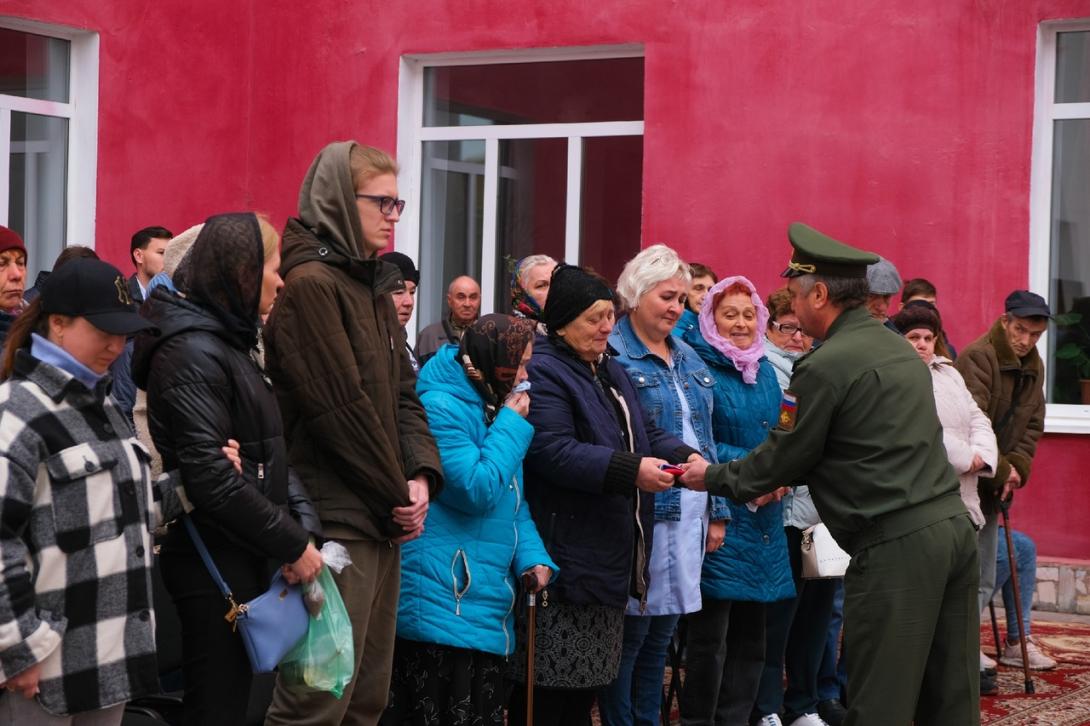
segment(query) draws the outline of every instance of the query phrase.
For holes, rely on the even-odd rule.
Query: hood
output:
[[[392,292],[401,287],[403,278],[400,269],[393,263],[376,258],[362,259],[349,257],[339,253],[332,242],[316,236],[314,232],[306,227],[300,219],[293,218],[288,220],[282,239],[280,275],[286,279],[292,269],[308,262],[320,262],[340,269],[378,294]]]
[[[484,405],[482,399],[470,382],[457,358],[459,350],[458,346],[446,344],[424,365],[420,372],[417,383],[417,393],[420,397],[429,392],[442,392],[483,409]]]
[[[141,314],[161,330],[158,336],[144,332],[136,336],[132,361],[132,373],[134,381],[139,388],[146,390],[152,358],[157,349],[175,336],[190,331],[204,331],[218,336],[234,347],[242,347],[241,341],[236,340],[218,319],[203,308],[161,287],[153,290],[141,310]]]
[[[357,146],[356,141],[333,142],[322,149],[314,159],[301,185],[298,205],[300,223],[329,246],[336,253],[349,259],[358,260],[364,257],[363,235],[355,195],[355,187],[351,177],[349,156],[353,147]]]

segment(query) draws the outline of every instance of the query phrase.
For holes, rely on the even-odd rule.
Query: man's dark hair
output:
[[[96,252],[92,249],[88,247],[80,245],[74,245],[65,247],[55,260],[52,268],[54,271],[60,268],[64,264],[73,260],[86,258],[91,259],[100,259]]]
[[[693,278],[702,277],[711,277],[714,282],[718,282],[718,277],[714,271],[708,266],[701,263],[689,263],[690,272]]]
[[[131,238],[130,255],[134,265],[137,264],[133,253],[138,249],[146,249],[152,239],[172,239],[174,235],[166,228],[159,226],[150,226],[142,229],[136,232]]]
[[[923,278],[913,278],[906,282],[902,291],[901,300],[902,304],[907,302],[912,298],[917,296],[934,297],[938,294],[934,285],[929,281]]]
[[[817,282],[822,282],[826,285],[828,292],[828,298],[830,303],[844,310],[860,307],[866,303],[870,289],[866,278],[852,278],[828,276],[815,274],[808,274],[799,278],[805,292],[809,292]]]

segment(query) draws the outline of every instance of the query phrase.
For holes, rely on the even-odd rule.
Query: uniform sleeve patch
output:
[[[784,392],[781,402],[778,423],[779,428],[786,431],[793,431],[796,419],[798,407],[798,399],[796,395],[789,390]]]

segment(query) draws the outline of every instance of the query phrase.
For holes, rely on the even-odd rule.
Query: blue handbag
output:
[[[310,618],[304,603],[301,587],[287,583],[278,569],[267,591],[246,603],[237,604],[229,587],[222,577],[189,516],[182,516],[186,528],[206,567],[230,606],[225,618],[241,635],[254,673],[273,672],[286,653],[290,650],[307,634]]]

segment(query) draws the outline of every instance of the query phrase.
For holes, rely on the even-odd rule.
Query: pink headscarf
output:
[[[699,315],[700,330],[704,338],[710,345],[732,361],[737,370],[741,372],[743,380],[746,384],[755,384],[761,360],[764,355],[764,334],[769,318],[769,312],[750,281],[742,276],[726,277],[714,285],[705,296]],[[740,284],[749,290],[751,298],[757,313],[757,323],[753,343],[746,349],[741,349],[719,334],[715,320],[715,308],[723,291],[735,284]]]

